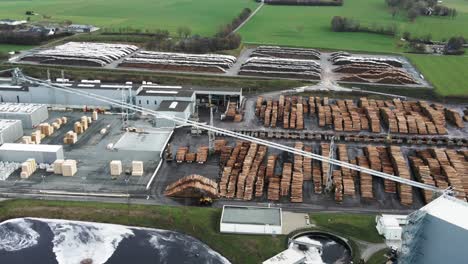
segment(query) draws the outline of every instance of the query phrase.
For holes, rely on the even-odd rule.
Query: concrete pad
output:
[[[310,223],[308,225],[307,220],[308,214],[302,213],[298,213],[283,211],[282,214],[282,219],[283,223],[282,230],[282,234],[288,234],[295,230],[305,228],[312,227],[316,226],[314,224]]]

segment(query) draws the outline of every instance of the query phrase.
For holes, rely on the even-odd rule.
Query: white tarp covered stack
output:
[[[122,167],[122,162],[119,160],[114,160],[110,162],[110,172],[111,176],[119,176],[121,175],[123,170]]]

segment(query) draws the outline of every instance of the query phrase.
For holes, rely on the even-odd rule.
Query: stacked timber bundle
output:
[[[412,156],[408,158],[415,174],[415,178],[422,183],[430,185],[435,186],[435,183],[428,166],[424,164],[424,161],[420,158]],[[425,203],[429,203],[432,200],[433,194],[431,191],[427,190],[423,190],[424,197]]]
[[[369,161],[370,167],[372,170],[381,171],[382,169],[382,163],[380,159],[380,156],[378,152],[377,147],[373,146],[368,146],[364,148],[364,151]]]
[[[393,133],[398,133],[398,125],[396,117],[394,112],[389,108],[385,108],[380,108],[380,112],[383,118],[383,120],[388,127],[390,132]]]
[[[54,132],[54,127],[47,123],[42,123],[40,124],[39,125],[39,130],[42,132],[40,133],[46,136],[46,137],[52,135]]]
[[[258,57],[251,57],[242,64],[238,75],[264,76],[268,76],[288,78],[309,79],[321,79],[321,68],[320,64],[312,60],[278,58]]]
[[[196,156],[196,153],[191,153],[189,152],[185,154],[185,160],[188,164],[189,163],[195,162],[197,154]]]
[[[255,114],[258,118],[260,115],[260,114],[262,107],[263,102],[263,98],[264,97],[260,96],[258,97],[257,98],[255,108]]]
[[[258,46],[252,53],[251,57],[274,57],[279,58],[302,59],[309,59],[316,60],[320,59],[320,52],[314,49],[294,48],[274,46]]]
[[[226,116],[226,120],[234,120],[236,115],[238,114],[237,109],[237,103],[235,102],[229,102],[229,103],[226,110],[225,115]]]
[[[63,140],[64,144],[74,144],[76,143],[78,139],[77,138],[77,133],[76,133],[72,131],[68,131],[65,136]]]
[[[296,129],[299,130],[303,130],[304,128],[304,118],[303,113],[304,115],[304,110],[303,105],[299,103],[300,104],[297,104],[296,124]]]
[[[167,186],[164,192],[164,196],[177,197],[184,197],[197,198],[201,196],[201,195],[215,198],[218,197],[217,183],[214,181],[200,175],[192,174],[193,175],[186,176]]]
[[[334,170],[332,176],[333,176],[334,188],[335,186],[334,193],[335,200],[337,203],[341,203],[343,200],[343,188],[342,181],[343,183],[342,172],[339,170]]]
[[[224,139],[216,139],[214,142],[214,149],[215,153],[220,153],[225,145],[227,144],[227,141]]]
[[[75,175],[77,172],[77,164],[76,160],[72,160],[68,159],[70,160],[65,160],[62,164],[62,175],[67,177],[71,177]]]
[[[278,177],[270,177],[268,183],[268,200],[277,201],[279,200],[280,194],[280,178]]]
[[[392,164],[386,147],[377,147],[377,150],[379,154],[379,157],[381,161],[382,172],[386,173],[387,174],[394,175],[394,172]],[[396,193],[396,182],[392,181],[393,180],[384,179],[384,191],[388,193]]]
[[[452,167],[454,167],[457,173],[461,178],[462,183],[464,191],[467,195],[468,197],[468,162],[465,161],[462,155],[460,155],[454,150],[450,150],[448,149],[445,151]]]
[[[244,196],[245,186],[246,180],[252,167],[253,162],[255,158],[258,146],[256,143],[251,143],[247,153],[242,163],[242,169],[237,180],[237,186],[236,197],[241,200]]]
[[[440,168],[442,168],[442,174],[447,178],[450,185],[453,189],[455,192],[455,196],[459,199],[465,200],[466,194],[464,190],[462,181],[460,176],[455,169],[451,166],[444,165]]]
[[[314,192],[317,193],[322,193],[322,172],[321,172],[319,163],[316,161],[313,162],[313,167],[312,174],[314,186]]]
[[[224,167],[219,184],[219,191],[220,197],[225,197],[227,192],[227,185],[229,181],[229,177],[231,173],[232,169],[231,167]]]
[[[362,198],[366,198],[370,199],[374,198],[373,192],[372,177],[369,173],[360,172],[360,184],[361,194]],[[358,156],[356,159],[356,164],[360,166],[365,168],[369,168],[369,164],[367,158],[364,156]]]
[[[42,135],[40,130],[36,130],[32,132],[31,137],[32,144],[39,144],[41,143]]]
[[[311,181],[312,179],[312,159],[308,157],[304,157],[303,160],[303,173],[304,181]],[[312,153],[312,147],[310,146],[305,146],[304,149],[304,151],[311,153]]]
[[[316,107],[315,98],[311,96],[310,98],[309,96],[309,112],[310,116],[311,116],[316,113]]]
[[[354,197],[355,195],[355,188],[354,179],[352,178],[351,171],[349,168],[341,167],[341,176],[343,188],[343,191],[344,195]],[[337,146],[338,150],[338,154],[339,160],[344,162],[349,163],[349,160],[346,145],[342,144],[338,144]]]
[[[291,187],[291,202],[296,203],[304,202],[303,201],[303,173],[301,172],[294,171],[293,173]]]
[[[446,134],[447,132],[446,127],[445,129],[446,123],[445,116],[443,112],[444,111],[437,110],[429,105],[427,102],[421,101],[420,100],[419,104],[423,113],[427,115],[433,123],[437,131],[437,134]]]
[[[176,153],[176,161],[179,163],[183,162],[184,161],[185,161],[186,154],[188,153],[188,147],[179,147]]]
[[[269,155],[267,160],[266,177],[268,179],[274,177],[275,169],[275,165],[277,157],[278,156],[273,155]]]
[[[26,179],[30,177],[37,169],[37,164],[35,160],[33,159],[29,159],[27,160],[21,164],[21,169],[20,178],[22,179]]]
[[[259,145],[258,150],[247,178],[246,181],[244,195],[243,199],[246,200],[251,200],[253,195],[254,189],[254,185],[255,181],[258,176],[260,167],[263,160],[265,156],[267,151],[267,147],[265,146],[260,146]]]
[[[236,57],[227,55],[213,54],[197,54],[175,53],[151,51],[138,51],[131,56],[124,59],[119,65],[119,67],[125,67],[142,68],[160,70],[183,71],[203,72],[220,73],[225,73],[236,61]]]
[[[236,168],[234,168],[231,173],[229,179],[227,187],[226,198],[230,198],[231,199],[235,197],[235,191],[237,179],[239,175],[240,171],[240,169]]]
[[[265,182],[265,172],[266,168],[265,165],[261,164],[259,168],[255,185],[255,197],[262,197],[263,195],[264,186]]]
[[[231,153],[233,149],[231,146],[224,146],[221,148],[220,163],[222,165],[226,164],[226,163],[229,159],[231,155]]]
[[[209,149],[207,146],[200,146],[197,151],[196,160],[198,163],[202,164],[206,162],[208,157]]]
[[[380,133],[381,129],[381,125],[380,120],[377,109],[374,107],[365,107],[364,110],[370,122],[370,130],[374,133]]]
[[[280,192],[281,196],[288,196],[291,183],[292,171],[292,163],[284,163],[283,166],[283,168],[280,186]]]
[[[410,180],[410,173],[407,167],[406,162],[401,152],[400,147],[396,146],[390,146],[390,154],[393,165],[394,170],[397,176],[399,176],[402,178]],[[408,185],[404,184],[399,184],[397,189],[399,194],[401,203],[408,206],[413,203],[412,191],[412,187]]]
[[[321,162],[322,168],[322,181],[323,186],[327,186],[328,182],[328,178],[327,175],[329,170],[330,164],[327,162]],[[330,144],[326,143],[321,143],[321,155],[328,158],[330,154]]]
[[[446,119],[453,123],[456,127],[460,128],[464,128],[464,123],[462,118],[460,114],[455,110],[446,108],[445,111],[445,113]]]

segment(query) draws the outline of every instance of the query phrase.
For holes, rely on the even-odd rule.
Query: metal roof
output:
[[[170,136],[172,131],[167,129],[163,130],[153,130],[146,132],[140,133],[130,132],[126,132],[119,140],[114,146],[115,149],[120,150],[143,151],[148,151],[159,152],[163,151],[164,146],[166,142]]]
[[[29,151],[42,152],[52,152],[54,153],[58,151],[63,148],[62,145],[57,145],[37,144],[30,144],[10,143],[4,143],[4,144],[0,146],[0,150],[11,151],[26,151],[31,152]]]
[[[240,224],[263,225],[270,225],[281,226],[281,208],[258,207],[244,206],[235,206],[225,205],[223,208],[221,223]]]
[[[160,104],[157,110],[157,111],[161,111],[180,112],[184,112],[189,106],[191,102],[187,101],[167,100],[163,100]]]
[[[434,200],[419,210],[424,211],[433,216],[440,219],[462,228],[468,230],[468,203],[455,198],[444,195]]]

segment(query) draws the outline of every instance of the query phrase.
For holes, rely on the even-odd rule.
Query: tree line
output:
[[[334,16],[331,21],[331,27],[333,31],[338,32],[362,32],[373,33],[392,36],[396,35],[396,26],[392,24],[393,25],[380,25],[374,24],[370,26],[365,25],[361,25],[358,20],[348,18],[340,16]]]
[[[395,17],[398,12],[401,11],[405,12],[409,20],[413,21],[419,16],[445,16],[453,18],[457,17],[457,12],[455,8],[449,8],[445,6],[439,4],[437,0],[385,0],[386,4],[391,8],[392,16]]]

